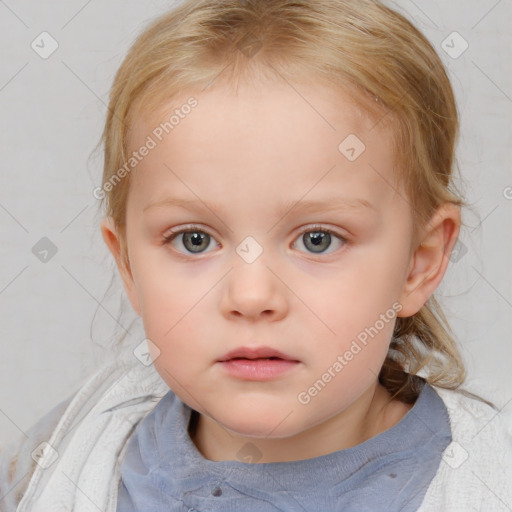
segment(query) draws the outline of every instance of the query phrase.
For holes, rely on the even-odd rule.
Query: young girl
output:
[[[451,177],[459,122],[452,89],[440,59],[425,37],[400,14],[371,0],[188,0],[154,22],[135,42],[114,79],[104,133],[105,161],[103,183],[93,194],[107,206],[101,233],[117,264],[131,305],[142,320],[147,338],[135,346],[124,346],[115,362],[104,366],[81,388],[37,423],[27,437],[1,454],[0,509],[19,512],[98,511],[401,511],[512,510],[512,428],[509,416],[488,401],[461,389],[466,376],[462,360],[434,294],[444,276],[459,234],[462,200],[452,189]]]

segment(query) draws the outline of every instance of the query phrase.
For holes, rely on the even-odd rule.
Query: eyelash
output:
[[[182,228],[169,232],[169,234],[163,237],[163,244],[166,245],[170,244],[178,235],[189,232],[198,232],[208,234],[211,238],[215,240],[214,236],[206,230],[194,225],[189,225]],[[331,229],[318,225],[312,225],[301,231],[296,238],[296,240],[298,239],[306,233],[311,232],[319,232],[326,233],[339,239],[345,247],[349,242],[349,240]],[[329,255],[333,253],[308,253],[313,256],[321,256],[325,254]],[[179,254],[185,257],[194,255],[191,253],[185,254],[178,252]],[[204,252],[197,254],[205,254]]]

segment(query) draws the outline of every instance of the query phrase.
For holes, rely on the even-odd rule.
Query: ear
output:
[[[437,209],[424,229],[421,242],[412,255],[406,280],[400,301],[403,307],[397,317],[410,317],[419,311],[436,289],[440,283],[448,266],[451,253],[457,241],[460,229],[460,208],[450,203],[445,203]]]
[[[140,317],[141,311],[137,292],[129,264],[127,250],[125,255],[121,249],[122,245],[118,232],[111,217],[106,217],[101,223],[101,230],[102,236],[108,248],[112,254],[116,262],[117,267],[123,281],[124,287],[133,308]]]

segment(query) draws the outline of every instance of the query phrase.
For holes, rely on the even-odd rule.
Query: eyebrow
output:
[[[298,200],[286,202],[281,204],[276,211],[276,215],[280,218],[285,216],[290,210],[303,211],[313,211],[344,212],[352,210],[357,211],[371,210],[376,212],[375,206],[365,199],[328,198],[324,200]],[[217,215],[226,217],[226,210],[219,204],[209,202],[198,199],[173,198],[169,197],[164,199],[158,200],[151,202],[144,207],[143,212],[156,207],[180,207],[192,210],[202,209],[205,207]]]

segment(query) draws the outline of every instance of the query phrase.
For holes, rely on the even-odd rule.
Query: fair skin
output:
[[[139,163],[132,173],[127,205],[127,262],[122,257],[118,233],[108,218],[102,224],[102,234],[117,263],[132,307],[142,318],[146,335],[160,351],[153,364],[170,388],[201,416],[193,440],[202,455],[213,461],[238,460],[237,452],[249,442],[257,446],[263,463],[306,459],[355,446],[395,425],[412,407],[391,398],[377,378],[387,353],[396,319],[387,323],[307,405],[296,398],[316,382],[366,327],[372,326],[396,302],[402,306],[397,316],[409,317],[418,311],[441,282],[460,228],[460,213],[454,206],[443,205],[430,220],[417,247],[412,247],[411,205],[401,187],[393,186],[393,154],[387,129],[359,114],[348,97],[325,86],[275,84],[239,88],[237,94],[222,85],[194,94],[199,105]],[[298,360],[291,370],[268,381],[252,381],[228,375],[218,361],[226,352],[241,346],[270,346]],[[167,118],[162,110],[136,122],[131,133],[130,149],[139,148],[157,125]],[[367,149],[352,163],[337,148],[349,134],[356,134]],[[255,239],[264,252],[250,264],[235,251],[248,235]],[[166,245],[162,240],[175,227],[206,238],[200,253],[193,253],[193,244],[181,233]],[[335,233],[319,253],[307,239],[326,227]],[[362,198],[373,206],[329,211],[323,205]],[[148,206],[171,197],[194,200],[188,209],[172,205]],[[301,210],[302,202],[310,200],[320,201],[320,208]],[[184,105],[189,93],[164,107]],[[278,213],[279,208],[297,203],[295,207]],[[214,202],[219,209],[205,207]]]

